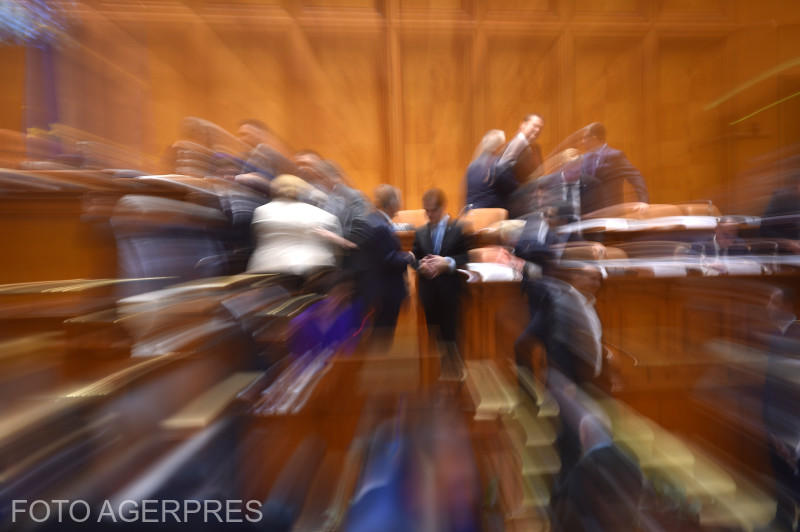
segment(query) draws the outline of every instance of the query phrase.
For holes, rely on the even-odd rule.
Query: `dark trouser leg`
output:
[[[376,348],[384,350],[390,348],[392,344],[402,301],[393,302],[384,302],[377,308],[373,324],[373,336],[376,343]]]
[[[375,327],[383,327],[389,329],[393,332],[396,326],[401,305],[401,302],[396,302],[383,302],[376,311],[374,323]]]
[[[788,530],[794,530],[795,507],[798,497],[798,486],[800,480],[794,473],[791,468],[781,456],[771,443],[769,447],[769,452],[776,483],[776,500],[777,504],[776,513],[773,523],[778,526],[781,526]]]
[[[459,307],[457,298],[455,298],[451,301],[443,301],[441,305],[441,320],[440,324],[442,340],[449,343],[455,343],[457,336],[457,326]]]
[[[451,343],[455,343],[457,336],[457,331],[460,307],[459,303],[460,287],[460,280],[457,276],[451,275],[444,275],[434,281],[435,292],[438,305],[439,315],[439,323],[441,334],[441,338],[444,342]]]
[[[429,281],[424,286],[420,286],[419,296],[422,304],[429,336],[437,340],[440,340],[440,300],[435,285]]]

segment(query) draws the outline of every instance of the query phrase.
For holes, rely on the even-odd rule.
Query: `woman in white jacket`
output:
[[[301,200],[310,196],[313,187],[299,177],[285,174],[275,178],[270,185],[274,200],[254,210],[252,225],[256,240],[256,248],[248,264],[248,273],[282,273],[306,277],[321,270],[336,266],[338,249],[355,247],[352,243],[343,238],[340,222],[334,215]]]

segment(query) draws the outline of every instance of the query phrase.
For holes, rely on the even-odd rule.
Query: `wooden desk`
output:
[[[766,329],[766,303],[775,286],[800,287],[800,274],[785,273],[780,275],[646,278],[636,277],[608,277],[598,294],[596,307],[603,326],[603,342],[619,354],[610,365],[615,378],[611,393],[665,428],[717,446],[747,468],[767,467],[763,436],[760,432],[760,401],[763,384],[763,345],[758,344],[758,333]],[[530,320],[527,303],[517,282],[467,284],[462,316],[462,353],[465,359],[493,358],[499,366],[508,365],[514,356],[513,343]]]

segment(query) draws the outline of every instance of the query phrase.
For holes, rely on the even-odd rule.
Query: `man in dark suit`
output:
[[[768,346],[768,360],[764,384],[763,413],[769,453],[774,474],[777,509],[769,530],[795,530],[796,510],[800,505],[800,419],[797,413],[797,405],[800,400],[800,388],[797,384],[799,375],[798,356],[800,352],[800,326],[794,314],[795,291],[788,289],[775,289],[769,300],[765,313],[770,323],[765,339]]]
[[[355,240],[359,247],[358,276],[360,291],[365,302],[374,313],[374,332],[379,341],[387,341],[387,347],[391,344],[401,306],[407,295],[406,276],[407,267],[416,263],[414,254],[402,250],[400,242],[394,231],[392,219],[399,209],[401,200],[399,191],[393,187],[385,184],[377,187],[374,196],[375,210],[368,214],[365,219],[354,223],[354,232],[360,236]]]
[[[564,223],[566,207],[562,207],[560,213],[558,207],[550,206],[529,215],[514,249],[514,258],[510,264],[522,274],[522,288],[527,296],[531,319],[527,327],[514,343],[516,364],[533,372],[531,357],[535,341],[546,345],[549,326],[548,320],[552,314],[549,277],[560,256],[560,250],[557,246],[567,241],[570,235],[557,233],[553,227]]]
[[[787,187],[779,189],[773,193],[762,217],[760,231],[760,236],[764,238],[777,239],[780,244],[781,252],[796,253],[800,252],[800,171],[791,176]]]
[[[498,152],[505,140],[505,134],[500,130],[492,129],[484,136],[476,151],[476,155],[468,167],[465,175],[466,187],[466,209],[489,208],[506,208],[509,195],[518,187],[518,183],[512,171],[497,172]]]
[[[611,531],[636,529],[636,522],[639,511],[639,504],[644,488],[644,477],[637,463],[615,445],[605,424],[595,415],[586,412],[580,420],[578,430],[582,453],[578,461],[566,474],[563,482],[556,486],[553,496],[553,529],[568,531]]]
[[[507,183],[512,179],[521,184],[529,180],[530,176],[539,168],[543,161],[540,145],[535,142],[544,126],[543,118],[536,114],[529,114],[524,118],[519,127],[518,133],[510,140],[496,164],[494,171],[496,181]],[[511,193],[506,201],[510,218],[517,218],[526,212],[525,193],[520,194],[520,189],[517,189],[517,193]]]
[[[462,371],[458,363],[458,356],[456,348],[456,335],[461,287],[461,281],[455,269],[467,262],[468,243],[460,225],[454,221],[445,213],[446,197],[441,189],[430,189],[423,196],[422,201],[429,223],[417,229],[413,249],[417,262],[419,295],[422,303],[429,331],[444,343],[446,358],[443,362],[443,368],[457,373],[461,377]]]
[[[238,138],[251,150],[244,155],[245,161],[242,166],[240,175],[249,175],[253,174],[269,180],[281,174],[296,174],[297,170],[293,162],[287,157],[288,151],[281,141],[277,138],[263,122],[255,119],[247,119],[242,121],[237,132]]]
[[[529,177],[542,163],[541,149],[535,141],[541,132],[544,124],[542,117],[536,114],[528,114],[521,123],[517,135],[509,141],[498,163],[501,167],[510,167],[519,182],[526,182]]]
[[[624,202],[623,181],[628,181],[634,188],[638,201],[647,203],[649,199],[646,185],[639,171],[632,165],[623,152],[609,147],[606,141],[606,131],[604,125],[600,123],[593,123],[587,127],[582,140],[582,146],[585,152],[581,159],[580,192],[581,213],[585,214],[606,207]]]
[[[738,236],[740,220],[730,216],[724,216],[719,218],[714,234],[711,240],[697,242],[693,243],[691,249],[692,253],[699,256],[703,256],[708,259],[721,259],[727,257],[744,256],[749,254],[749,248],[746,242]]]

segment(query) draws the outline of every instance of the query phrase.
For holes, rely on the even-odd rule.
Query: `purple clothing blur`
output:
[[[355,346],[362,324],[362,313],[359,303],[350,303],[342,308],[329,309],[330,303],[323,300],[312,305],[291,321],[291,327],[292,331],[289,342],[292,353],[299,357],[309,351],[317,353],[329,348],[335,350],[342,348],[346,351],[351,351]]]

